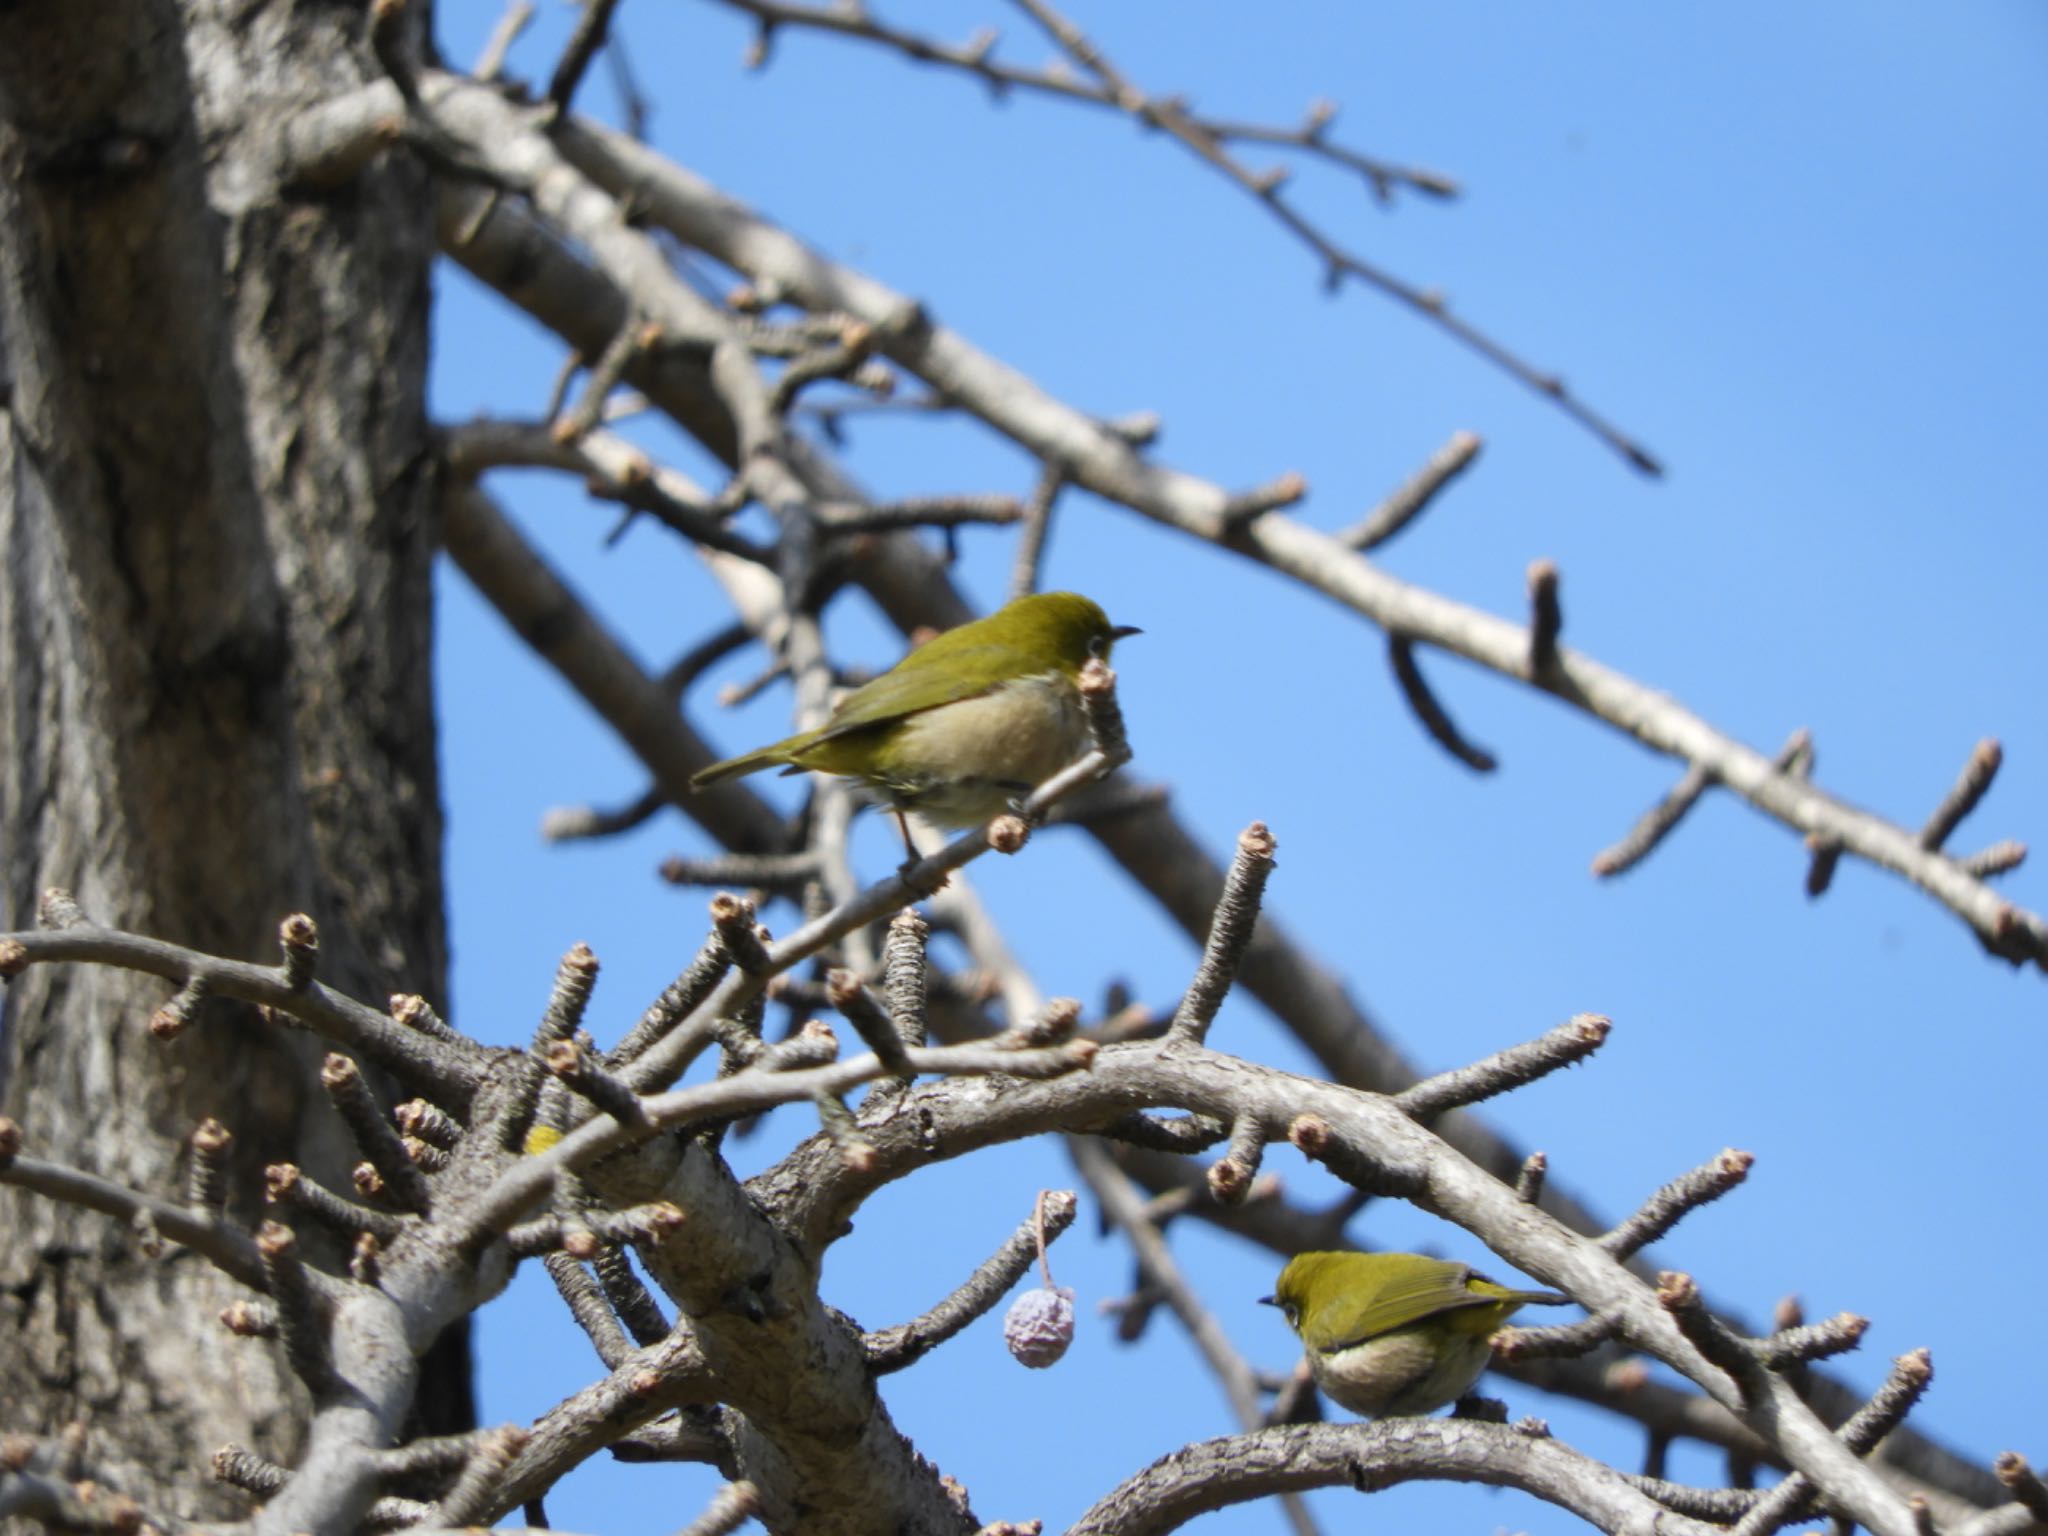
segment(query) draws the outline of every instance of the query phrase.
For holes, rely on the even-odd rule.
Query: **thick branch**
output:
[[[1675,1514],[1641,1492],[1625,1476],[1539,1432],[1467,1421],[1404,1418],[1371,1424],[1285,1426],[1191,1445],[1159,1460],[1100,1501],[1069,1529],[1068,1536],[1160,1536],[1207,1512],[1270,1494],[1349,1486],[1363,1493],[1412,1481],[1461,1481],[1516,1488],[1571,1511],[1602,1531],[1682,1536],[1711,1536],[1718,1528]]]
[[[208,992],[270,1007],[391,1071],[402,1083],[445,1104],[466,1105],[486,1056],[481,1047],[431,1039],[398,1025],[387,1015],[316,982],[294,989],[278,968],[225,959],[152,938],[84,923],[60,929],[40,929],[0,935],[0,979],[16,976],[28,965],[59,961],[96,963],[159,976],[184,986],[199,977]]]
[[[1898,1495],[1839,1443],[1781,1378],[1769,1377],[1748,1400],[1686,1338],[1648,1286],[1592,1241],[1577,1235],[1519,1201],[1511,1189],[1474,1166],[1383,1099],[1199,1051],[1152,1042],[1104,1047],[1090,1072],[1055,1083],[1021,1084],[997,1101],[967,1101],[948,1084],[921,1085],[907,1096],[899,1125],[871,1127],[878,1164],[857,1176],[817,1158],[793,1158],[755,1183],[761,1198],[773,1199],[799,1231],[836,1231],[869,1191],[928,1160],[934,1144],[957,1156],[983,1145],[1052,1129],[1085,1128],[1118,1111],[1163,1103],[1234,1120],[1252,1115],[1277,1134],[1302,1115],[1323,1120],[1329,1139],[1417,1193],[1419,1204],[1471,1230],[1515,1267],[1565,1291],[1590,1310],[1614,1316],[1624,1340],[1681,1371],[1801,1470],[1822,1482],[1830,1502],[1885,1536],[1911,1536],[1913,1525]]]
[[[259,1291],[266,1287],[262,1262],[251,1237],[216,1214],[195,1212],[184,1206],[134,1191],[97,1176],[30,1157],[0,1160],[0,1180],[47,1196],[102,1212],[128,1224],[144,1218],[157,1232],[198,1252],[227,1274]],[[0,1120],[0,1128],[12,1123]]]

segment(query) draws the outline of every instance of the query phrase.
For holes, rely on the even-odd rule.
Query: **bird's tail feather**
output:
[[[713,764],[695,773],[690,780],[691,789],[696,790],[788,762],[788,757],[781,743]]]

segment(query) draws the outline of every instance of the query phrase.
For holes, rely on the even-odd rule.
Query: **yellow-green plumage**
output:
[[[1077,594],[1058,592],[1017,598],[994,614],[941,634],[841,701],[825,725],[706,768],[691,778],[692,789],[775,766],[861,778],[897,808],[914,811],[940,826],[969,826],[987,820],[1080,756],[1088,743],[1076,678],[1090,658],[1107,659],[1116,640],[1136,630],[1112,626],[1098,604]]]
[[[1426,1414],[1466,1394],[1491,1360],[1490,1336],[1523,1304],[1563,1304],[1569,1299],[1553,1292],[1516,1290],[1501,1286],[1462,1264],[1403,1253],[1311,1252],[1297,1255],[1283,1268],[1272,1296],[1261,1299],[1278,1306],[1301,1339],[1317,1384],[1335,1403],[1368,1417]]]

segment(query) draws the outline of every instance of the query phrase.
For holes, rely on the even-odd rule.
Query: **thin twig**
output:
[[[440,1040],[402,1027],[387,1016],[316,981],[303,988],[292,988],[278,969],[229,960],[152,938],[98,927],[88,923],[55,930],[31,930],[0,936],[0,977],[12,977],[31,964],[61,962],[102,964],[162,977],[181,984],[200,976],[213,994],[271,1007],[293,1017],[348,1051],[368,1057],[415,1091],[459,1109],[469,1103],[484,1054],[473,1042]]]
[[[692,858],[672,856],[664,860],[657,871],[670,884],[712,887],[746,887],[779,894],[793,894],[818,876],[820,857],[815,851],[807,849],[790,854],[724,854]]]
[[[592,59],[605,43],[610,21],[618,0],[583,0],[582,12],[577,26],[550,80],[546,99],[559,111],[566,112],[584,73]]]
[[[1037,590],[1040,572],[1050,535],[1052,514],[1061,490],[1066,483],[1064,474],[1055,464],[1048,464],[1043,469],[1025,510],[1022,531],[1013,560],[1008,594],[1011,599],[1027,595]]]
[[[829,973],[827,979],[828,993],[833,1006],[852,1024],[863,1040],[890,1072],[906,1078],[912,1074],[905,1034],[899,1031],[897,1023],[854,973],[839,967]]]
[[[271,1164],[265,1170],[266,1201],[306,1213],[326,1227],[352,1240],[362,1233],[374,1236],[382,1246],[391,1244],[406,1230],[403,1219],[339,1195],[304,1173],[295,1163]]]
[[[634,1341],[641,1348],[655,1347],[667,1336],[672,1326],[649,1290],[635,1274],[622,1242],[606,1241],[590,1263],[612,1307]],[[684,1218],[679,1208],[668,1206],[674,1217],[644,1224],[647,1231],[679,1228]]]
[[[1599,1239],[1601,1247],[1618,1259],[1626,1259],[1668,1233],[1687,1213],[1722,1196],[1745,1180],[1754,1161],[1753,1153],[1727,1148],[1712,1161],[1685,1174],[1658,1190],[1637,1212]]]
[[[1484,444],[1478,434],[1459,430],[1447,441],[1413,476],[1356,525],[1333,536],[1338,542],[1363,553],[1372,551],[1398,534],[1426,509],[1441,492],[1473,463]]]
[[[574,1320],[589,1339],[597,1355],[608,1370],[615,1370],[632,1354],[633,1349],[603,1291],[582,1263],[568,1253],[558,1250],[543,1255],[543,1265]]]
[[[1646,474],[1660,475],[1662,466],[1641,446],[1575,396],[1555,374],[1537,367],[1451,311],[1441,293],[1407,282],[1343,246],[1284,197],[1281,178],[1252,170],[1226,148],[1229,140],[1283,142],[1273,130],[1262,136],[1240,123],[1210,124],[1176,98],[1148,95],[1118,71],[1072,24],[1039,0],[1016,0],[1076,62],[1096,77],[1094,83],[1048,72],[1016,69],[992,61],[986,44],[954,48],[878,24],[863,8],[794,5],[768,0],[723,0],[757,18],[765,32],[791,24],[832,31],[892,47],[914,59],[969,70],[997,88],[1022,87],[1114,109],[1160,129],[1253,198],[1319,261],[1330,286],[1355,278],[1396,301],[1518,381],[1550,400]],[[1380,174],[1371,178],[1376,187],[1403,184],[1440,196],[1452,189],[1446,178],[1375,162]],[[1303,134],[1296,145],[1309,153],[1327,154],[1327,140]]]
[[[1027,509],[1014,497],[1003,494],[966,494],[913,498],[896,502],[865,504],[847,507],[826,503],[818,507],[818,520],[822,530],[836,536],[926,527],[950,531],[965,526],[1007,526],[1023,521]]]
[[[1429,735],[1457,760],[1477,772],[1493,772],[1498,766],[1496,756],[1466,739],[1430,689],[1415,657],[1413,638],[1398,631],[1388,631],[1389,660],[1405,701]]]
[[[1528,569],[1527,579],[1530,607],[1530,617],[1527,667],[1531,678],[1542,683],[1556,671],[1558,663],[1558,643],[1563,624],[1559,587],[1559,572],[1555,563],[1547,558],[1534,561]]]
[[[759,1492],[751,1482],[741,1481],[728,1484],[716,1494],[699,1517],[678,1532],[676,1536],[728,1536],[758,1512],[761,1502]]]
[[[1034,1212],[965,1282],[924,1314],[908,1322],[864,1335],[861,1342],[871,1369],[878,1375],[894,1372],[912,1364],[994,1308],[1050,1244],[1071,1226],[1080,1208],[1072,1191],[1055,1191],[1036,1201]]]
[[[1987,738],[1977,744],[1956,782],[1934,811],[1920,833],[1921,846],[1931,851],[1939,849],[1962,820],[1970,814],[1988,790],[2002,762],[2002,750],[1998,740]]]
[[[187,1139],[191,1154],[187,1185],[187,1202],[198,1215],[217,1221],[223,1216],[227,1197],[227,1158],[234,1139],[229,1129],[210,1116],[202,1120]]]
[[[31,1190],[49,1198],[95,1210],[131,1224],[142,1215],[164,1236],[193,1250],[230,1276],[260,1291],[265,1284],[262,1260],[248,1234],[215,1215],[201,1216],[186,1207],[123,1186],[84,1171],[16,1154],[0,1157],[0,1182]],[[0,1117],[0,1145],[19,1136],[19,1126]]]
[[[501,467],[555,468],[583,475],[589,492],[651,516],[693,542],[761,565],[773,564],[769,551],[725,527],[701,490],[672,468],[655,464],[641,449],[615,434],[593,428],[564,439],[545,423],[480,419],[444,430],[441,435],[442,452],[450,469],[469,480]]]
[[[720,934],[714,928],[684,971],[666,988],[609,1056],[614,1067],[624,1067],[692,1015],[724,978],[731,965],[731,957]]]
[[[638,359],[658,346],[663,338],[660,326],[630,313],[596,361],[590,366],[578,403],[565,412],[549,411],[550,433],[559,442],[570,445],[599,426],[605,419],[606,402]],[[593,0],[600,5],[610,0]]]
[[[428,1184],[407,1153],[397,1130],[350,1057],[330,1052],[321,1066],[320,1079],[360,1150],[400,1202],[409,1211],[424,1211],[430,1198]]]
[[[1539,1359],[1574,1358],[1588,1353],[1614,1338],[1621,1322],[1617,1315],[1600,1313],[1577,1323],[1543,1327],[1509,1327],[1494,1336],[1495,1357],[1502,1363],[1510,1364]]]
[[[1423,1124],[1450,1110],[1498,1096],[1586,1058],[1604,1043],[1612,1029],[1611,1020],[1599,1015],[1581,1014],[1530,1042],[1505,1050],[1474,1064],[1439,1074],[1402,1091],[1393,1102]]]
[[[1674,829],[1713,783],[1712,771],[1700,763],[1689,766],[1677,785],[1645,813],[1623,838],[1595,856],[1590,867],[1596,876],[1608,877],[1625,872],[1649,854]]]
[[[472,76],[482,82],[492,82],[501,75],[506,56],[514,42],[530,23],[536,11],[530,0],[512,0],[500,17],[472,69]]]
[[[265,1286],[277,1310],[281,1334],[292,1369],[318,1397],[330,1383],[326,1329],[320,1315],[314,1287],[293,1229],[281,1223],[266,1220],[257,1229],[254,1242],[264,1270]]]
[[[1858,1346],[1869,1326],[1869,1318],[1845,1312],[1818,1323],[1782,1328],[1756,1344],[1760,1355],[1767,1368],[1781,1370],[1851,1350]]]
[[[1239,835],[1235,856],[1217,904],[1198,971],[1174,1016],[1169,1032],[1173,1038],[1201,1044],[1236,974],[1239,965],[1253,937],[1266,881],[1273,867],[1276,841],[1264,823],[1254,821]]]
[[[669,803],[659,788],[650,786],[632,801],[609,809],[593,806],[555,807],[543,814],[539,834],[549,842],[569,842],[615,836],[635,829],[653,819]]]
[[[2010,839],[1999,841],[1973,854],[1958,858],[1956,862],[1971,877],[1981,880],[2005,873],[2017,867],[2025,860],[2027,853],[2026,844]]]
[[[1242,1204],[1250,1194],[1261,1164],[1267,1139],[1265,1128],[1253,1117],[1241,1115],[1233,1128],[1230,1144],[1225,1156],[1209,1168],[1207,1175],[1209,1187],[1218,1202],[1227,1205]]]

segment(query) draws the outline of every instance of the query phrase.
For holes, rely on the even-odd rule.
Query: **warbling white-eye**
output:
[[[1522,1305],[1568,1303],[1562,1294],[1504,1288],[1463,1264],[1406,1253],[1307,1252],[1296,1255],[1281,1271],[1274,1294],[1260,1300],[1278,1306],[1301,1339],[1316,1383],[1336,1403],[1368,1418],[1426,1414],[1465,1395],[1477,1381],[1491,1358],[1490,1336]]]
[[[693,789],[781,764],[787,772],[814,770],[861,779],[900,812],[911,811],[941,827],[967,827],[986,821],[1081,756],[1087,746],[1086,723],[1075,679],[1089,659],[1107,660],[1116,640],[1140,631],[1112,625],[1096,602],[1074,593],[1055,592],[1019,597],[988,616],[940,634],[843,699],[823,726],[713,765],[692,776]]]

